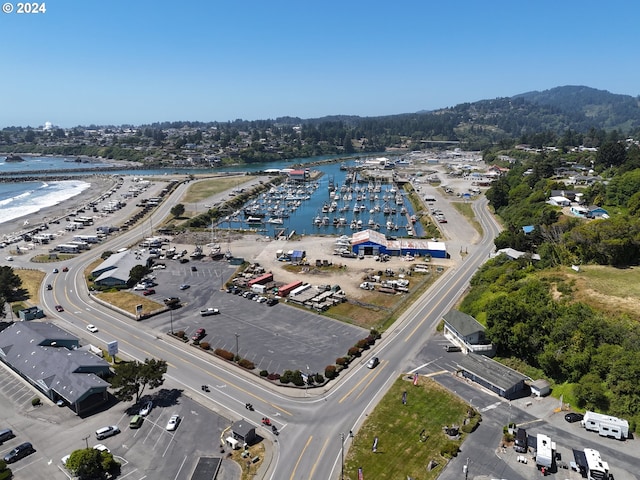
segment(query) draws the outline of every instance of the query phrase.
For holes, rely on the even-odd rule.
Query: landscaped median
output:
[[[481,419],[479,413],[429,378],[418,378],[416,386],[411,377],[403,376],[396,381],[353,438],[345,462],[345,480],[358,480],[358,471],[361,467],[364,478],[418,478],[422,480],[434,479],[440,474],[450,458],[456,456],[465,437],[476,428]]]

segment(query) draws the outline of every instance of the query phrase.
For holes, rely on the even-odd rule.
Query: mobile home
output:
[[[79,253],[80,249],[79,249],[78,245],[64,244],[60,244],[55,247],[55,250],[61,253],[71,253],[75,254]]]
[[[552,442],[548,436],[543,434],[538,434],[536,444],[536,465],[539,467],[543,467],[549,469],[551,469],[553,465],[555,457],[555,451],[556,447],[555,442]]]
[[[607,462],[602,461],[600,454],[597,450],[586,448],[584,450],[586,460],[587,480],[608,480],[610,475],[609,472],[609,467]]]

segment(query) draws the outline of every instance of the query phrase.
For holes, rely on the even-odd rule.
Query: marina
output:
[[[314,169],[318,174],[306,181],[288,179],[279,185],[272,186],[269,190],[250,200],[238,210],[223,218],[218,224],[218,228],[255,231],[273,237],[294,233],[301,234],[314,234],[342,235],[366,229],[376,230],[388,236],[403,237],[422,237],[424,233],[417,214],[401,188],[389,178],[369,178],[353,165],[344,162],[319,166]]]

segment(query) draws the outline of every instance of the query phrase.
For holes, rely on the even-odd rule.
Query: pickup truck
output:
[[[166,305],[171,307],[172,306],[176,306],[180,304],[180,299],[177,297],[168,297],[163,300],[165,304]]]
[[[200,315],[203,316],[209,316],[219,314],[219,309],[210,307],[205,309],[200,310]]]

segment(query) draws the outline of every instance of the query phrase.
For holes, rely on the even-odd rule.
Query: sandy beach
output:
[[[29,214],[6,222],[0,223],[0,239],[5,239],[32,230],[39,225],[42,225],[45,221],[50,222],[56,219],[64,219],[66,215],[80,208],[85,206],[90,202],[98,198],[116,185],[116,178],[112,175],[90,175],[83,177],[78,177],[78,179],[91,184],[91,186],[79,194],[54,206],[45,208],[36,213]],[[25,220],[30,223],[25,226]]]

